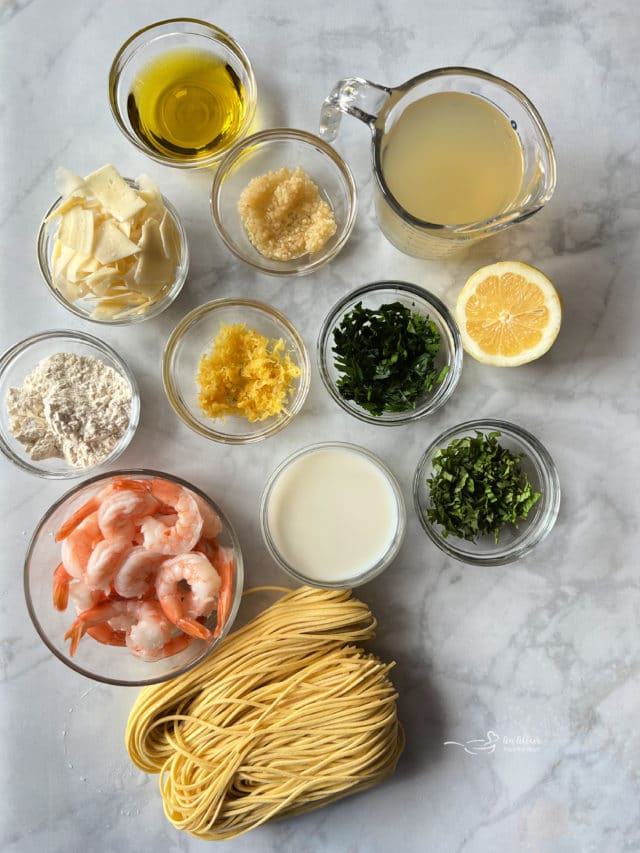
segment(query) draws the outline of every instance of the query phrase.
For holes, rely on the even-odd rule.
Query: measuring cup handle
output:
[[[338,82],[323,103],[320,120],[320,136],[329,142],[335,141],[338,131],[342,113],[347,113],[370,125],[376,121],[378,112],[393,90],[389,88],[358,77],[350,77]]]

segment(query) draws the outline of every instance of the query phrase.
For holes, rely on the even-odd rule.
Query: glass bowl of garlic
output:
[[[37,237],[37,254],[41,272],[51,294],[69,311],[83,319],[98,323],[117,325],[133,324],[157,316],[175,300],[187,278],[189,255],[186,234],[176,210],[146,175],[133,179],[124,178],[108,163],[83,179],[63,168],[56,171],[56,183],[60,194],[43,217]]]

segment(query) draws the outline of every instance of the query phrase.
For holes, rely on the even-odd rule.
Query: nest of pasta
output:
[[[381,782],[393,772],[404,745],[404,734],[396,713],[397,694],[387,674],[393,664],[386,664],[354,644],[373,638],[376,621],[366,605],[346,591],[302,588],[289,593],[222,643],[207,660],[182,677],[143,689],[130,713],[126,735],[127,748],[134,763],[145,772],[159,773],[165,813],[174,826],[202,839],[217,840],[231,839],[269,820],[312,810]]]

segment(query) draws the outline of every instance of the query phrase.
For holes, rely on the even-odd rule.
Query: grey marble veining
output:
[[[49,327],[82,329],[101,336],[126,358],[139,380],[143,403],[140,429],[119,465],[160,467],[192,481],[221,500],[241,538],[251,584],[284,581],[262,545],[256,520],[261,489],[272,468],[293,449],[327,437],[360,443],[384,458],[402,483],[409,514],[406,540],[395,566],[359,591],[381,621],[375,651],[398,662],[393,672],[408,746],[394,777],[382,786],[307,816],[266,826],[226,846],[224,850],[377,853],[391,849],[472,853],[503,851],[621,853],[640,850],[640,729],[638,474],[640,386],[638,359],[640,235],[640,78],[637,61],[640,21],[633,3],[545,2],[355,2],[339,4],[193,0],[187,8],[170,0],[106,3],[35,0],[1,0],[0,5],[0,247],[0,350]],[[401,255],[379,233],[374,218],[367,130],[345,119],[337,145],[354,171],[361,197],[352,240],[333,264],[308,278],[284,282],[254,273],[231,257],[213,231],[208,205],[211,174],[177,172],[148,161],[120,136],[106,106],[106,78],[111,59],[122,41],[147,22],[186,14],[211,20],[235,36],[252,58],[260,91],[259,123],[316,129],[321,101],[339,78],[354,74],[392,85],[434,66],[462,64],[484,68],[522,87],[539,108],[552,134],[558,161],[558,189],[549,207],[526,223],[445,262],[424,262]],[[160,356],[165,339],[184,312],[212,297],[233,294],[257,296],[286,311],[313,351],[321,318],[338,297],[363,282],[393,276],[426,286],[452,306],[465,277],[482,264],[511,257],[536,264],[558,285],[565,306],[561,337],[544,360],[512,371],[487,368],[467,358],[457,393],[435,417],[395,431],[361,424],[337,409],[324,390],[314,367],[308,404],[293,425],[261,446],[226,448],[204,441],[177,422],[160,389]],[[0,464],[0,663],[3,760],[0,764],[0,848],[8,853],[129,850],[198,851],[207,846],[173,829],[164,817],[156,782],[130,765],[123,744],[124,725],[136,691],[96,685],[68,670],[45,650],[29,620],[23,600],[21,573],[25,545],[39,517],[67,487],[21,474],[2,457]],[[177,206],[186,226],[192,254],[191,273],[182,295],[164,315],[134,328],[97,328],[72,316],[46,294],[34,257],[35,233],[53,194],[53,171],[59,163],[84,174],[109,161],[127,175],[148,172]],[[563,494],[559,521],[549,538],[520,563],[492,570],[466,567],[433,550],[413,514],[410,490],[413,468],[434,433],[475,415],[506,417],[530,429],[549,448],[559,469]]]

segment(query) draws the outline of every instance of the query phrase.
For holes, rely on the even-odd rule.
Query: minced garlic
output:
[[[336,231],[335,217],[329,204],[321,198],[318,187],[299,165],[294,171],[285,167],[252,179],[240,195],[238,209],[250,240],[261,255],[272,260],[288,260],[319,251]]]
[[[228,415],[242,416],[251,422],[260,421],[282,412],[292,385],[292,380],[301,375],[301,370],[289,357],[282,339],[269,339],[241,323],[228,325],[223,324],[214,339],[211,350],[203,355],[199,364],[197,379],[200,389],[198,400],[201,409],[208,417],[224,419]]]

